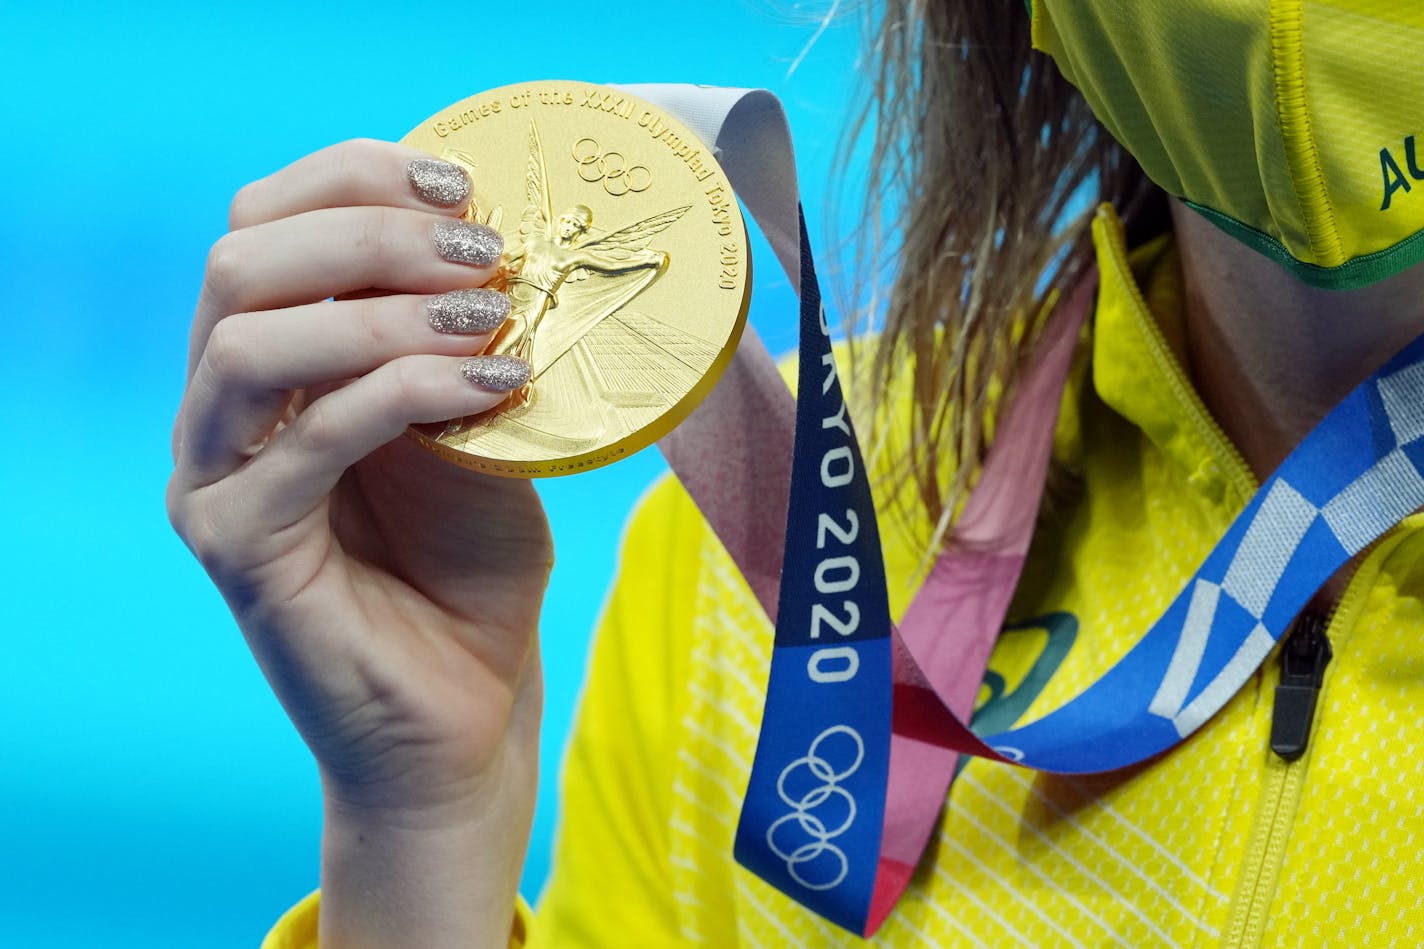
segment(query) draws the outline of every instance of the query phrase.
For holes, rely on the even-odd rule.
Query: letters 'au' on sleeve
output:
[[[594,641],[587,681],[564,769],[560,820],[550,881],[537,912],[530,943],[533,949],[574,947],[671,946],[679,943],[668,860],[668,824],[672,810],[673,765],[682,718],[700,549],[707,527],[680,485],[669,479],[656,486],[637,508],[625,535],[617,579]]]

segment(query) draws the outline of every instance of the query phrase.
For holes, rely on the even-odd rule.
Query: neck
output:
[[[1349,291],[1320,290],[1304,285],[1271,260],[1246,249],[1196,213],[1173,201],[1172,212],[1181,254],[1186,296],[1186,340],[1189,371],[1206,405],[1241,452],[1258,480],[1264,480],[1297,444],[1350,390],[1424,330],[1424,267],[1417,267],[1373,286]]]

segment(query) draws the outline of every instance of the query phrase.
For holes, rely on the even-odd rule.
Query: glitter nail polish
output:
[[[441,208],[453,208],[463,203],[470,191],[470,182],[464,170],[456,164],[434,159],[417,159],[407,163],[406,171],[408,179],[417,196],[423,201]]]
[[[426,306],[429,323],[438,332],[448,334],[475,334],[489,332],[502,324],[510,312],[511,304],[508,296],[498,291],[485,289],[466,289],[434,296],[427,301]]]
[[[474,224],[459,220],[442,220],[434,226],[434,241],[440,257],[452,262],[488,267],[497,262],[503,250],[503,239],[499,232],[481,224]]]
[[[481,388],[495,392],[508,392],[516,390],[528,383],[532,375],[532,368],[529,363],[516,357],[504,355],[483,355],[467,359],[460,365],[461,373],[467,381]]]

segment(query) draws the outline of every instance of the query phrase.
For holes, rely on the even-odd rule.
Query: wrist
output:
[[[506,788],[504,793],[482,793],[417,807],[374,806],[326,792],[322,846],[322,899],[320,925],[323,949],[365,949],[416,945],[431,947],[506,947],[515,911],[519,876],[527,847],[535,788]]]

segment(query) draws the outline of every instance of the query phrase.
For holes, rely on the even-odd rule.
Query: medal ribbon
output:
[[[795,260],[801,293],[800,392],[794,411],[794,453],[786,452],[789,396],[754,333],[744,338],[727,380],[660,446],[776,623],[767,701],[736,843],[737,860],[790,897],[850,931],[869,936],[884,921],[917,864],[962,752],[1052,773],[1095,773],[1133,765],[1173,747],[1219,710],[1261,664],[1302,607],[1338,568],[1424,501],[1424,336],[1405,349],[1353,391],[1314,429],[1262,486],[1160,619],[1120,661],[1072,702],[1034,722],[980,739],[964,724],[1019,575],[1037,514],[1062,384],[1092,288],[1085,282],[1055,312],[1008,406],[983,471],[952,537],[896,631],[890,625],[878,533],[866,475],[834,368],[823,308],[802,220],[792,256],[785,215],[797,192],[784,116],[769,93],[645,86],[632,90],[671,109],[720,150],[728,176],[789,269]],[[777,522],[786,524],[779,596],[772,589]],[[767,483],[789,470],[789,497]]]

